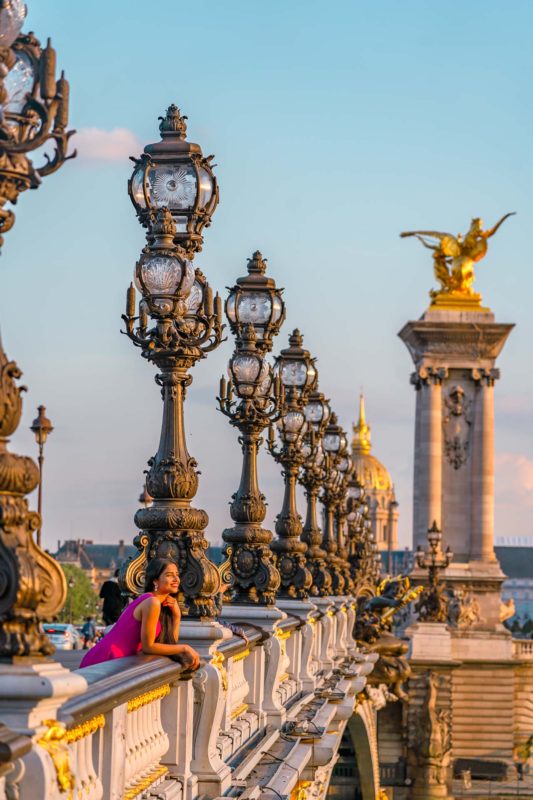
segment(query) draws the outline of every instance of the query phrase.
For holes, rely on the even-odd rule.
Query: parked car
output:
[[[78,650],[83,648],[83,642],[81,637],[74,625],[62,623],[46,623],[43,627],[52,644],[58,649],[63,650]]]

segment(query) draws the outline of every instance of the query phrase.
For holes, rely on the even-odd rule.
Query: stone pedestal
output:
[[[410,643],[410,647],[408,655],[410,661],[433,663],[433,664],[452,662],[452,637],[449,629],[447,625],[440,623],[428,623],[418,622],[407,628],[405,633],[409,637]]]

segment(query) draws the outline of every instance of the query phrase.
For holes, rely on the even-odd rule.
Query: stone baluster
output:
[[[94,753],[99,754],[101,750],[101,744],[105,722],[104,715],[100,714],[67,731],[65,739],[69,746],[71,771],[75,778],[74,787],[72,793],[72,800],[102,800],[104,793],[102,782],[99,774],[100,764],[98,759],[94,762]]]
[[[170,776],[178,780],[182,787],[182,800],[191,800],[198,795],[197,778],[192,772],[191,767],[193,747],[191,732],[191,722],[193,718],[193,691],[192,680],[175,682],[170,686],[171,690],[169,695],[161,705],[161,723],[169,739],[169,748],[161,760],[162,764],[168,768]]]
[[[211,660],[195,673],[193,680],[197,720],[195,727],[191,768],[198,780],[198,791],[212,796],[225,794],[231,784],[231,769],[223,761],[217,747],[217,742],[228,697],[228,678],[222,653],[216,652],[211,655]]]

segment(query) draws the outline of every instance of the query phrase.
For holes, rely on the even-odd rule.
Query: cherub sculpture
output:
[[[473,217],[470,228],[465,236],[436,231],[409,231],[400,233],[401,238],[414,236],[427,248],[433,251],[434,268],[435,276],[441,286],[440,290],[429,292],[432,298],[443,293],[448,294],[452,293],[467,296],[475,296],[472,287],[475,276],[473,265],[484,258],[488,249],[488,239],[494,235],[506,219],[516,212],[510,212],[502,217],[493,227],[487,230],[483,230],[483,219]]]

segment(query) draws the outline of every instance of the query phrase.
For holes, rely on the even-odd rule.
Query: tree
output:
[[[88,615],[94,617],[98,614],[99,600],[97,593],[95,592],[89,579],[83,571],[79,567],[69,564],[61,564],[67,582],[68,590],[66,603],[59,616],[59,621],[64,622],[71,622],[75,624],[81,624]]]

